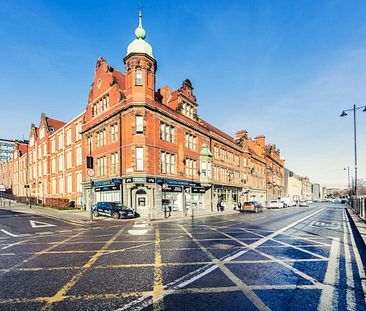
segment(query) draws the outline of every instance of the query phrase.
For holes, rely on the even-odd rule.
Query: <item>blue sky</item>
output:
[[[20,138],[29,136],[30,123],[38,123],[42,112],[66,122],[84,110],[97,58],[102,55],[113,67],[122,70],[127,46],[134,38],[134,31],[137,25],[137,9],[140,2],[143,6],[143,24],[158,63],[157,88],[166,85],[176,89],[186,77],[192,81],[198,99],[200,116],[232,135],[239,129],[247,129],[252,137],[263,133],[269,142],[274,143],[280,148],[288,168],[301,175],[307,175],[315,182],[330,186],[344,186],[348,178],[343,168],[353,163],[352,116],[342,119],[338,116],[343,109],[366,104],[366,1],[299,1],[200,1],[196,0],[176,1],[159,0],[143,1],[22,1],[2,0],[0,12],[0,138]],[[358,112],[359,176],[366,179],[366,113]]]

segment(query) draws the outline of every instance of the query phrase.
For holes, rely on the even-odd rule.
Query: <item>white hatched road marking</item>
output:
[[[218,268],[218,264],[212,265],[207,265],[196,270],[178,279],[178,280],[183,282],[179,284],[175,285],[175,288],[180,288],[184,285],[185,286],[199,279],[213,271]],[[252,250],[263,244],[274,237],[280,234],[302,222],[316,215],[325,210],[325,208],[323,208],[315,212],[288,225],[255,242],[251,244]],[[151,295],[146,295],[134,300],[120,308],[116,309],[116,311],[131,310],[135,311],[143,309],[152,304],[152,300]],[[231,261],[249,251],[250,250],[246,249],[226,258],[225,261]],[[175,283],[174,281],[164,286],[164,289],[167,289]],[[183,281],[187,276],[192,276],[190,279]],[[191,237],[193,236],[188,232],[187,234]],[[200,273],[194,276],[195,273]]]
[[[55,227],[56,225],[43,222],[33,220],[29,220],[30,224],[32,228],[40,228],[51,227]]]
[[[364,300],[366,304],[366,280],[365,271],[360,255],[355,242],[354,236],[351,229],[349,216],[348,216],[346,212],[347,222],[347,226],[349,230],[351,239],[352,246],[354,253],[358,269],[359,275],[361,282],[362,287],[364,295]]]
[[[346,281],[347,287],[346,294],[347,306],[347,310],[355,310],[356,305],[354,291],[353,292],[354,286],[353,272],[352,265],[352,261],[349,244],[348,237],[346,222],[345,211],[344,209],[342,214],[343,222],[343,226],[344,236],[343,240],[345,257],[345,266],[347,282]]]
[[[2,232],[12,237],[18,237],[20,236],[9,232],[4,229],[1,229]]]
[[[323,283],[326,284],[322,290],[320,301],[318,308],[319,311],[324,311],[336,309],[333,307],[336,306],[338,302],[338,297],[336,294],[335,287],[338,277],[339,271],[339,267],[340,243],[339,238],[334,238],[331,246],[328,265]]]

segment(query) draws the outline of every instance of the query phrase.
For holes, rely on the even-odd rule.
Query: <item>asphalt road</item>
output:
[[[49,218],[0,210],[0,310],[226,310],[366,310],[365,297],[366,284],[365,271],[366,251],[348,218],[344,205],[328,204],[320,204],[305,208],[292,208],[281,210],[269,210],[259,214],[241,214],[148,224],[142,220],[130,221],[111,221],[90,225],[80,226]]]

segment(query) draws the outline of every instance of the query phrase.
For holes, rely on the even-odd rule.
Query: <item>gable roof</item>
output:
[[[53,127],[54,129],[54,131],[56,131],[66,124],[65,122],[50,118],[46,117],[47,122],[48,126],[49,127]]]

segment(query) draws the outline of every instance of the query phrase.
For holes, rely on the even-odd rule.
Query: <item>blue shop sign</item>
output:
[[[157,178],[156,181],[156,183],[161,184],[175,185],[184,186],[197,186],[200,185],[194,182],[186,181],[172,180],[160,178]]]
[[[101,187],[111,185],[113,185],[113,182],[108,180],[109,181],[106,181],[94,182],[94,187]]]
[[[112,182],[115,184],[121,184],[122,182],[122,180],[120,179],[112,179]]]

